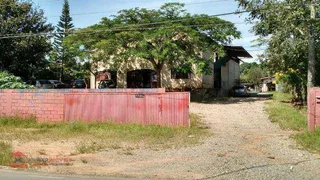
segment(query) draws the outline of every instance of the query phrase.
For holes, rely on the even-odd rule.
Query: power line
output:
[[[171,20],[158,22],[148,23],[139,24],[135,24],[124,26],[123,26],[116,27],[121,29],[109,29],[101,30],[104,31],[122,31],[127,30],[125,31],[144,30],[152,30],[152,28],[148,28],[132,29],[122,29],[124,28],[137,27],[151,25],[156,25],[168,23],[180,22],[194,19],[201,18],[203,17],[190,17],[192,18],[187,18],[175,20]],[[30,34],[32,33],[24,34],[19,34],[21,35],[13,34],[3,34],[1,37],[0,35],[0,39],[17,38],[23,37],[38,36],[48,35],[61,34],[67,34],[64,32],[50,32],[48,33],[38,33]],[[232,14],[239,14],[244,13],[249,11],[240,11],[238,12],[233,12],[218,14],[209,16],[209,17],[213,17],[226,16]],[[209,24],[201,25],[190,25],[193,26],[197,26],[216,25],[222,25],[229,24],[232,22],[226,22],[222,23]],[[86,32],[70,32],[70,34],[83,33],[88,33],[88,31]],[[240,22],[237,24],[245,24],[245,22]],[[178,28],[176,27],[172,27],[171,25],[171,28]],[[184,27],[190,27],[188,26],[181,26]],[[102,32],[101,31],[94,31],[97,32]]]
[[[81,13],[79,13],[69,14],[72,16],[87,15],[94,14],[111,13],[115,13],[113,12],[117,13],[119,11],[99,11],[95,12]],[[225,2],[230,1],[232,0],[212,0],[210,1],[197,2],[189,3],[184,3],[185,6],[201,4],[210,3],[221,2]],[[9,7],[16,6],[16,4],[12,5],[1,5],[0,3],[0,7]],[[159,8],[162,6],[155,6],[153,7],[145,7],[146,9]],[[46,16],[49,17],[58,17],[61,15],[54,15],[52,16]],[[46,1],[41,1],[44,2],[48,2]],[[26,3],[25,1],[24,3]]]
[[[69,33],[61,32],[57,32],[39,33],[35,33],[31,34],[31,33],[22,34],[16,35],[18,34],[3,34],[0,38],[0,39],[19,38],[23,37],[40,36],[50,35],[59,34],[77,34],[94,33],[112,31],[130,31],[143,30],[147,30],[158,29],[156,28],[143,28],[129,29],[125,29],[123,28],[139,27],[143,26],[156,25],[170,23],[180,22],[194,19],[203,18],[201,17],[192,17],[188,18],[174,20],[170,20],[157,22],[150,23],[132,24],[125,26],[121,26],[114,28],[110,29],[100,30],[81,32],[67,32]],[[254,10],[246,10],[244,11],[237,11],[212,15],[208,16],[211,17],[215,17],[226,16],[236,14],[240,14],[250,12]],[[232,23],[232,22],[223,22],[225,23],[205,24],[200,25],[180,26],[181,27],[202,27],[208,25],[223,25]],[[177,27],[172,26],[170,27],[157,27],[160,28],[179,28]],[[237,23],[233,23],[234,24],[248,24],[245,22],[239,22]]]
[[[119,11],[100,11],[96,12],[92,12],[84,13],[79,13],[69,14],[72,16],[77,16],[88,15],[99,14],[112,13],[116,13]],[[222,2],[226,2],[231,0],[214,0],[212,1],[197,2],[191,3],[186,3],[183,5],[187,6],[192,5],[203,4],[207,3]],[[145,7],[145,9],[161,8],[160,7],[162,6],[157,6],[153,7]],[[47,16],[50,17],[60,17],[59,15],[55,15],[53,16]]]
[[[151,30],[152,28],[129,29],[124,29],[122,28],[138,27],[152,25],[156,25],[169,23],[180,22],[194,19],[203,18],[201,17],[192,17],[188,18],[174,20],[170,20],[157,22],[149,23],[133,24],[125,26],[116,27],[121,29],[106,29],[102,31],[126,31],[145,30]],[[30,34],[32,33],[24,34],[18,34],[20,35],[14,34],[3,34],[1,37],[0,35],[0,39],[19,38],[23,37],[40,36],[48,35],[61,34],[67,34],[63,32],[49,32],[47,33],[36,33]],[[243,11],[237,11],[225,13],[218,14],[208,16],[210,17],[216,17],[232,15],[236,14],[240,14],[250,12],[254,10],[245,10]],[[83,33],[91,33],[87,31],[88,32],[70,32],[70,34]],[[214,25],[220,25],[223,23],[217,23],[215,24],[211,24]],[[194,26],[206,26],[204,25],[191,25]],[[226,22],[222,24],[227,24],[232,22]],[[101,32],[101,30],[100,31],[96,31],[93,33],[100,32]],[[241,22],[241,24],[246,24],[243,22]],[[173,28],[178,28],[176,27],[170,27]],[[189,26],[185,26],[183,27],[187,27]]]
[[[0,36],[0,39],[4,39],[17,38],[23,37],[42,36],[48,36],[58,34],[91,34],[105,32],[125,31],[129,31],[146,30],[151,30],[163,28],[164,29],[182,28],[185,27],[202,27],[210,25],[225,25],[226,23],[222,24],[209,24],[195,25],[177,26],[158,27],[142,28],[126,29],[122,28],[118,29],[114,28],[112,29],[96,30],[80,32],[57,32],[39,33],[35,33],[31,34],[31,33],[22,34],[16,35],[18,34],[6,34],[6,36]]]

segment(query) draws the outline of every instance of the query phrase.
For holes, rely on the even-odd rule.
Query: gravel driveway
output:
[[[291,132],[282,130],[275,124],[271,123],[264,111],[265,100],[250,98],[240,99],[242,98],[216,103],[191,103],[191,112],[199,114],[202,116],[206,124],[212,131],[214,135],[204,140],[202,144],[188,148],[160,150],[158,151],[147,149],[134,150],[132,155],[122,155],[116,150],[101,152],[91,157],[89,163],[84,166],[76,168],[76,173],[115,175],[121,177],[148,179],[154,178],[159,179],[320,179],[320,164],[319,155],[314,155],[302,150],[299,150],[293,140],[289,138]],[[63,167],[58,171],[63,172],[70,172],[67,167]]]

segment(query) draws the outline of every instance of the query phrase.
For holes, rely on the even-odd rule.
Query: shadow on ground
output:
[[[191,102],[209,104],[229,104],[244,103],[249,102],[262,101],[270,99],[272,99],[272,94],[258,93],[250,93],[248,97],[223,97],[197,98],[192,98],[191,96]]]

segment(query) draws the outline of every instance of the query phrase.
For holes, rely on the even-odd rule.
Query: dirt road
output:
[[[56,171],[64,173],[93,174],[115,175],[119,177],[123,177],[143,179],[147,178],[168,179],[320,179],[320,173],[319,169],[320,165],[319,155],[314,155],[302,150],[299,150],[293,140],[289,138],[291,132],[282,130],[275,124],[271,123],[264,111],[264,106],[265,100],[253,99],[233,99],[228,101],[216,103],[191,103],[191,112],[200,114],[214,135],[204,140],[202,144],[188,148],[160,150],[141,149],[133,150],[132,154],[118,153],[122,150],[112,150],[88,156],[88,162],[78,167],[55,167],[55,169],[46,169],[46,171]]]

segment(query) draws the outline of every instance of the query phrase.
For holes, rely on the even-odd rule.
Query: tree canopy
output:
[[[75,49],[82,49],[93,62],[102,62],[112,64],[113,68],[117,69],[121,63],[130,61],[135,58],[150,62],[157,73],[158,81],[158,87],[161,87],[161,71],[164,65],[166,65],[171,68],[176,68],[180,71],[190,71],[192,63],[197,65],[197,72],[206,73],[212,72],[208,63],[212,60],[201,57],[201,53],[208,50],[218,52],[224,54],[223,45],[231,43],[232,39],[240,37],[240,33],[232,23],[219,18],[203,14],[190,15],[184,8],[184,4],[178,3],[169,3],[164,5],[159,9],[150,10],[142,8],[137,8],[119,11],[119,13],[109,18],[103,18],[100,23],[77,31],[74,35],[68,37],[68,45]]]
[[[283,81],[296,90],[300,91],[305,88],[304,92],[306,92],[308,65],[308,36],[310,38],[311,24],[315,23],[315,33],[314,35],[315,39],[319,39],[319,33],[320,27],[319,21],[313,22],[310,18],[310,7],[311,0],[304,1],[298,0],[285,0],[281,1],[277,0],[238,0],[240,7],[250,11],[250,15],[248,19],[249,22],[254,23],[253,32],[261,37],[258,40],[258,45],[267,45],[267,49],[265,53],[262,57],[262,61],[266,62],[271,73],[275,74],[276,73],[280,74],[284,77]],[[316,75],[316,85],[319,85],[320,75],[318,72]],[[316,48],[316,60],[319,59],[320,52],[319,48]],[[319,47],[319,41],[315,41],[316,47]],[[315,6],[319,11],[319,3]],[[295,81],[286,81],[289,79],[295,79]],[[319,66],[320,64],[317,60],[317,66]],[[316,14],[317,18],[319,18],[319,14]],[[302,78],[292,78],[298,76]]]
[[[259,64],[255,62],[251,63],[247,63],[245,62],[240,65],[240,73],[241,81],[254,84],[255,86],[259,86],[261,83],[261,78],[262,78],[269,75],[268,74],[267,70],[264,66],[263,64]]]
[[[23,2],[16,0],[2,0],[1,3],[7,5],[0,8],[0,68],[4,69],[16,75],[26,79],[45,75],[48,62],[45,57],[52,47],[47,36],[38,36],[18,37],[24,33],[41,33],[50,32],[54,29],[50,24],[46,23],[46,19],[42,10],[35,8],[32,3],[27,1]],[[19,36],[14,38],[10,38],[7,36],[14,36],[17,35]]]

